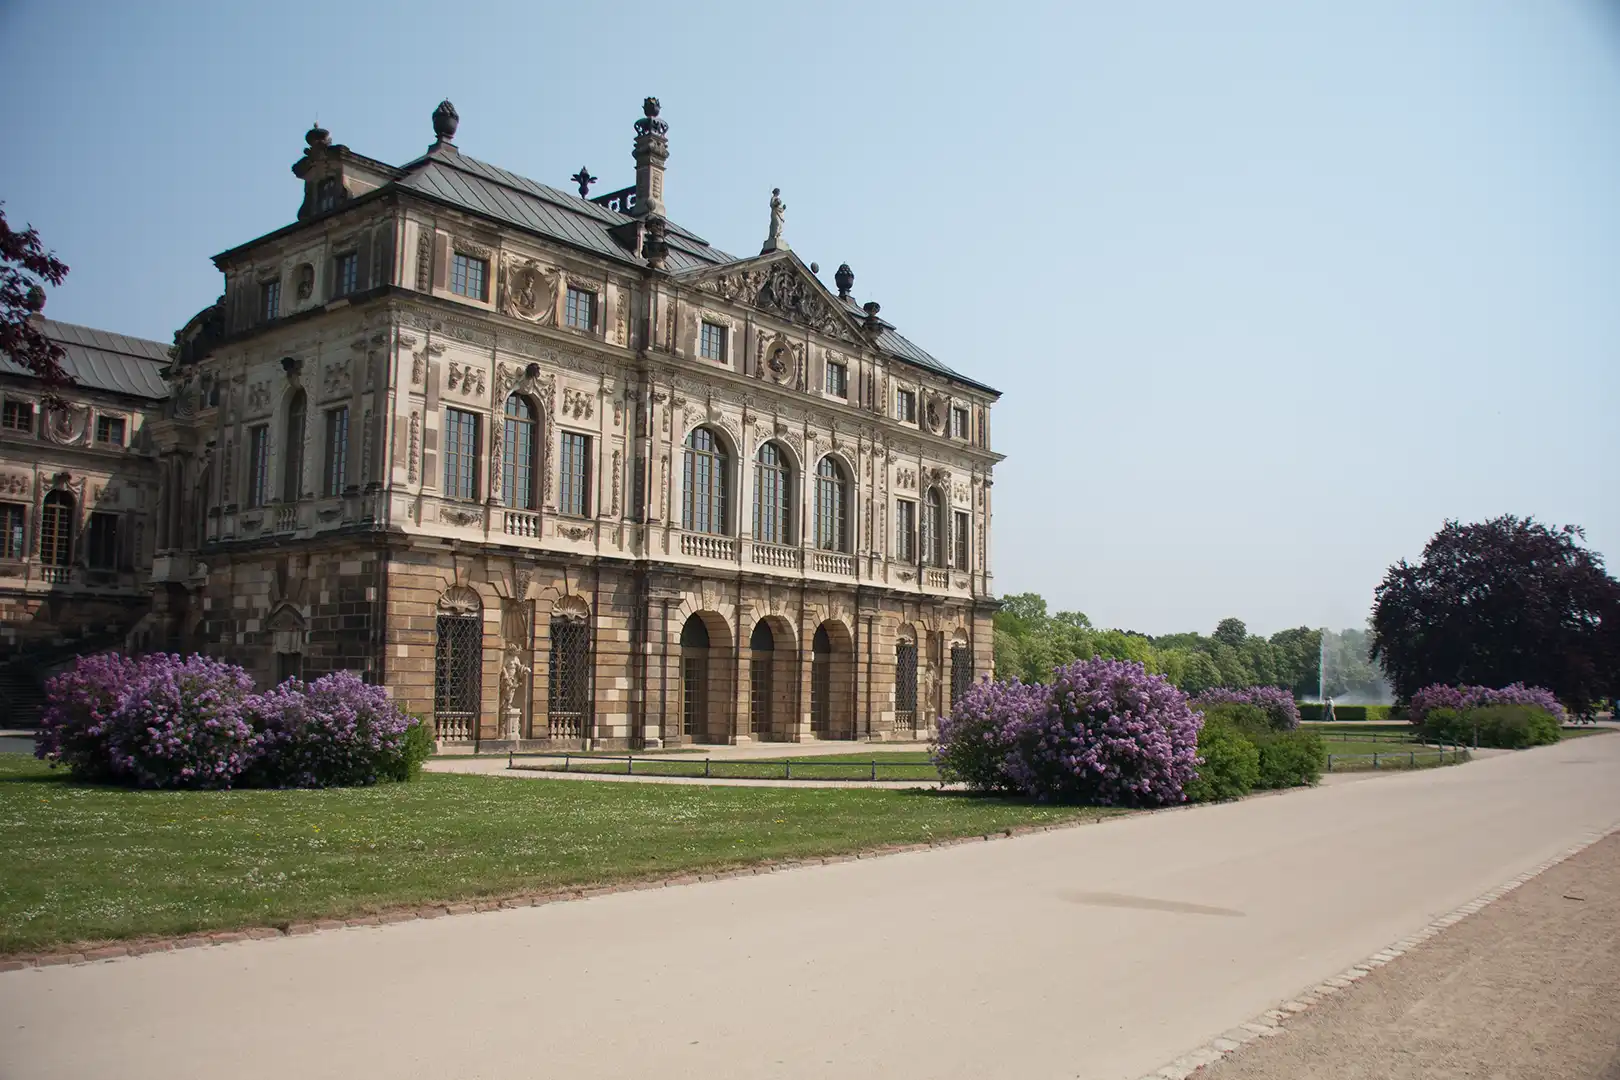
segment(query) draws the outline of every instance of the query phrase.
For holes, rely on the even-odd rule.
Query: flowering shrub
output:
[[[73,668],[47,683],[47,706],[36,745],[36,757],[67,765],[80,778],[153,788],[259,786],[320,787],[413,779],[432,746],[431,735],[420,720],[401,711],[380,687],[367,685],[351,672],[332,673],[307,686],[291,680],[261,696],[253,693],[253,681],[242,668],[198,655],[187,658],[158,654],[135,660],[113,655],[80,657]]]
[[[1407,707],[1408,720],[1415,725],[1422,725],[1428,713],[1434,709],[1448,709],[1460,712],[1488,706],[1524,706],[1542,710],[1550,715],[1561,725],[1568,721],[1567,713],[1551,691],[1540,687],[1527,687],[1520,682],[1498,689],[1481,686],[1453,686],[1435,683],[1414,693]]]
[[[116,776],[108,750],[108,727],[135,680],[138,665],[127,657],[111,654],[78,657],[74,667],[51,678],[46,685],[47,703],[36,738],[36,758],[65,764],[80,778],[94,781],[111,780]]]
[[[1004,682],[985,681],[975,684],[960,696],[949,717],[939,719],[937,740],[931,755],[943,781],[962,782],[977,791],[1013,792],[1019,789],[1003,767],[1031,716],[1046,709],[1050,698],[1049,688],[1039,684],[1025,684],[1015,678]]]
[[[292,679],[255,699],[252,708],[262,733],[261,754],[251,777],[259,785],[283,787],[320,787],[368,784],[383,779],[404,779],[408,728],[421,722],[402,711],[381,687],[365,683],[354,672],[342,671],[326,675],[307,685]]]
[[[178,787],[201,788],[229,787],[254,758],[258,740],[243,708],[254,686],[243,669],[197,655],[184,659],[174,655],[157,654],[134,661],[110,656],[80,658],[72,672],[53,680],[47,691],[50,712],[74,712],[73,704],[92,696],[113,706],[97,724],[83,728],[81,751],[64,757],[79,775],[155,788]],[[35,754],[49,756],[49,740],[42,734]]]
[[[1243,704],[1256,706],[1266,713],[1272,729],[1280,731],[1297,729],[1300,723],[1300,711],[1290,691],[1274,686],[1253,686],[1242,689],[1214,688],[1206,690],[1192,700],[1192,708],[1202,711],[1217,705],[1230,704]]]
[[[1058,667],[1051,685],[1004,683],[981,685],[961,697],[951,718],[943,719],[933,757],[946,778],[962,780],[977,791],[1015,791],[1037,799],[1112,805],[1164,805],[1184,802],[1183,787],[1196,775],[1199,716],[1188,707],[1186,696],[1161,676],[1149,675],[1139,663],[1098,658]]]

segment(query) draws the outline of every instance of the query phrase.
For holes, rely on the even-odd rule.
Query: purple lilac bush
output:
[[[74,667],[49,679],[46,686],[47,703],[36,738],[35,754],[40,759],[68,765],[76,775],[88,780],[99,781],[117,779],[109,752],[109,727],[135,682],[138,665],[127,657],[111,654],[79,657]]]
[[[47,706],[36,742],[36,756],[68,767],[81,779],[151,788],[228,788],[234,786],[323,787],[412,778],[432,745],[426,726],[393,703],[382,688],[366,684],[352,672],[332,673],[309,685],[291,680],[264,694],[255,694],[251,677],[238,666],[200,656],[151,655],[136,660],[109,654],[79,658],[73,668],[47,683]]]
[[[393,776],[396,763],[404,757],[409,729],[419,721],[402,711],[380,686],[367,684],[351,671],[330,673],[307,685],[292,679],[258,697],[252,707],[262,734],[259,759],[252,778],[260,785],[282,787],[320,787],[368,784]]]
[[[944,781],[965,783],[975,791],[1012,793],[1019,789],[1004,767],[1031,716],[1045,711],[1050,701],[1050,688],[1039,684],[1025,684],[1015,678],[1005,682],[980,681],[960,696],[949,717],[940,718],[933,759]]]
[[[1550,714],[1561,724],[1569,720],[1565,709],[1549,689],[1537,687],[1527,687],[1520,682],[1498,689],[1481,686],[1456,686],[1436,684],[1421,689],[1413,695],[1407,707],[1408,718],[1415,726],[1423,723],[1429,711],[1442,708],[1463,712],[1474,708],[1503,705],[1519,705],[1542,709]]]
[[[1190,708],[1185,695],[1161,676],[1149,675],[1139,663],[1095,658],[1058,667],[1051,685],[1025,685],[1015,682],[982,685],[965,694],[949,719],[942,719],[934,757],[944,777],[962,780],[978,791],[1014,791],[1036,799],[1110,805],[1154,806],[1180,803],[1198,768],[1197,743],[1201,717]]]
[[[1211,688],[1198,695],[1191,704],[1194,709],[1201,710],[1220,704],[1242,704],[1253,705],[1265,712],[1273,730],[1283,731],[1298,729],[1300,722],[1300,713],[1292,694],[1289,690],[1273,686],[1251,686],[1243,689]]]

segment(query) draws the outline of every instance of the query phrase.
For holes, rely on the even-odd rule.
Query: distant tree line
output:
[[[1099,657],[1139,662],[1151,673],[1163,675],[1189,695],[1217,687],[1240,688],[1262,685],[1284,687],[1300,698],[1318,695],[1322,640],[1321,630],[1304,627],[1279,631],[1268,638],[1249,633],[1242,619],[1223,618],[1210,635],[1188,632],[1155,637],[1129,630],[1095,628],[1085,614],[1068,610],[1048,614],[1046,600],[1033,592],[1004,597],[1002,609],[995,615],[995,653],[997,677],[1048,683],[1056,666],[1080,659]],[[1375,698],[1384,691],[1378,671],[1367,659],[1367,633],[1352,629],[1328,636],[1328,696]]]

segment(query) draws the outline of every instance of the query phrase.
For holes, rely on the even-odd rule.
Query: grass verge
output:
[[[1100,819],[1123,811],[1085,807],[1061,807],[923,791],[757,788],[664,785],[514,782],[431,773],[415,783],[319,791],[143,792],[78,784],[25,755],[0,754],[0,955],[51,949],[65,944],[349,917],[392,908],[581,887],[983,834],[1021,825]]]

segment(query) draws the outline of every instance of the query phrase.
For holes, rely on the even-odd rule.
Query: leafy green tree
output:
[[[1203,651],[1193,651],[1185,654],[1185,660],[1182,678],[1175,684],[1188,695],[1196,695],[1206,690],[1222,685],[1222,673],[1208,653]]]
[[[1246,625],[1237,618],[1230,617],[1221,620],[1217,626],[1212,636],[1215,641],[1235,649],[1241,647],[1248,637]]]
[[[1273,652],[1277,684],[1291,689],[1296,698],[1313,697],[1317,694],[1321,636],[1320,630],[1303,627],[1276,632],[1270,639]]]

